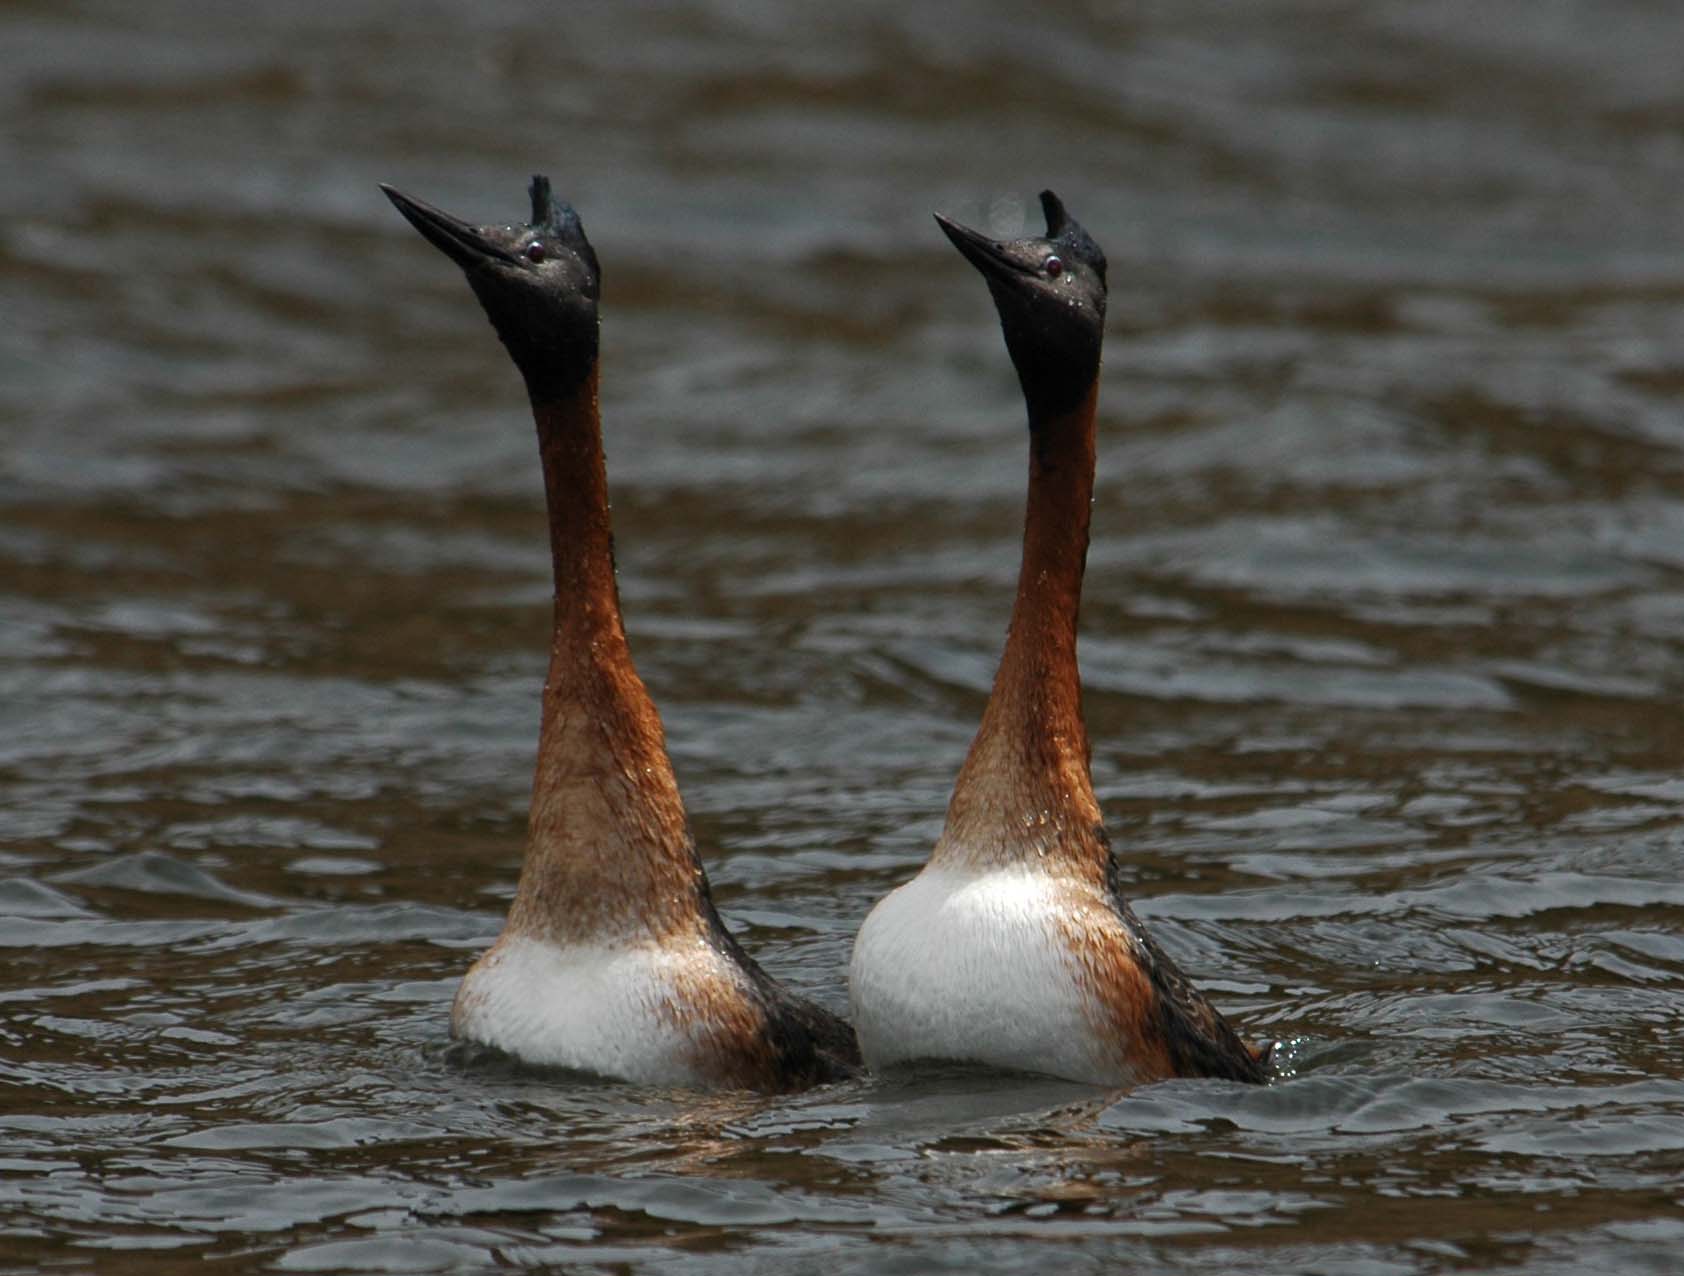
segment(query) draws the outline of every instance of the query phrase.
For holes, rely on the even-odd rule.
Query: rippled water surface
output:
[[[544,1267],[589,1271],[1671,1272],[1684,1241],[1684,232],[1684,127],[1675,12],[1650,2],[1011,6],[141,4],[20,1],[0,12],[0,298],[0,1271],[412,1271]],[[546,640],[548,581],[536,455],[520,386],[459,277],[379,197],[379,179],[486,222],[519,216],[535,169],[578,205],[604,262],[607,443],[627,617],[726,916],[774,973],[837,1008],[851,935],[871,904],[921,863],[988,687],[1015,573],[1025,449],[1021,405],[984,289],[928,220],[931,209],[1013,233],[1051,184],[1108,249],[1113,287],[1083,654],[1096,781],[1139,913],[1247,1032],[1283,1041],[1274,1085],[1168,1082],[1124,1094],[956,1071],[887,1077],[776,1100],[660,1093],[464,1065],[445,1048],[445,1015],[459,972],[497,930],[518,866]]]

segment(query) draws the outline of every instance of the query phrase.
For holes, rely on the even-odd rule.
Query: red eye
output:
[[[527,260],[535,264],[540,263],[546,259],[546,251],[542,243],[538,241],[534,241],[525,248],[524,253]]]
[[[1056,278],[1062,274],[1064,268],[1061,260],[1057,255],[1047,257],[1044,263],[1044,270],[1049,277]]]

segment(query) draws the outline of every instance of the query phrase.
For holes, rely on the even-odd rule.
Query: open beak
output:
[[[380,188],[404,217],[429,241],[464,269],[485,264],[489,259],[515,263],[519,259],[507,249],[489,238],[478,229],[443,211],[400,192],[387,184],[381,183]]]

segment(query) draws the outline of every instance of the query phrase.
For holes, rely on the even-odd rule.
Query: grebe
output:
[[[660,717],[633,666],[618,601],[598,401],[599,265],[576,212],[553,198],[547,177],[532,177],[530,224],[477,228],[383,184],[381,189],[416,229],[461,268],[526,384],[537,428],[548,511],[555,589],[551,647],[523,867],[504,930],[467,973],[453,1002],[451,1033],[535,1064],[560,1066],[645,1084],[784,1091],[850,1075],[859,1061],[854,1034],[842,1019],[784,989],[763,972],[725,929],[713,904],[667,752]]]
[[[849,974],[852,1014],[866,1062],[874,1067],[919,1059],[966,1061],[1097,1084],[1129,1084],[1173,1076],[1209,1076],[1256,1082],[1266,1079],[1265,1053],[1246,1046],[1147,933],[1123,899],[1090,776],[1090,747],[1081,710],[1076,634],[1095,468],[1095,416],[1107,291],[1105,254],[1051,191],[1044,191],[1047,236],[998,242],[937,214],[941,229],[988,283],[1026,402],[1030,437],[1029,485],[1019,586],[1002,659],[977,735],[956,781],[943,832],[920,874],[876,904],[857,936]]]

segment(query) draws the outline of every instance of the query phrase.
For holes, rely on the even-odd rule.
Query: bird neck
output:
[[[659,938],[697,924],[705,885],[667,752],[660,717],[633,665],[619,609],[596,375],[594,368],[572,391],[533,402],[548,510],[555,588],[551,648],[542,701],[540,735],[525,859],[509,922],[510,930],[563,942],[589,942],[645,932]]]
[[[624,649],[625,642],[616,581],[610,508],[600,417],[598,373],[596,367],[567,394],[533,400],[546,502],[554,585],[554,636],[573,640],[566,643],[557,642],[553,653],[582,656],[591,644],[608,644]]]
[[[1078,610],[1088,542],[1095,467],[1097,373],[1085,397],[1064,411],[1030,417],[1031,448],[1022,563],[1007,641],[981,725],[959,776],[933,861],[964,862],[980,866],[1043,862],[1056,855],[1086,875],[1104,874],[1106,851],[1089,770],[1089,743],[1082,714],[1076,648]]]

